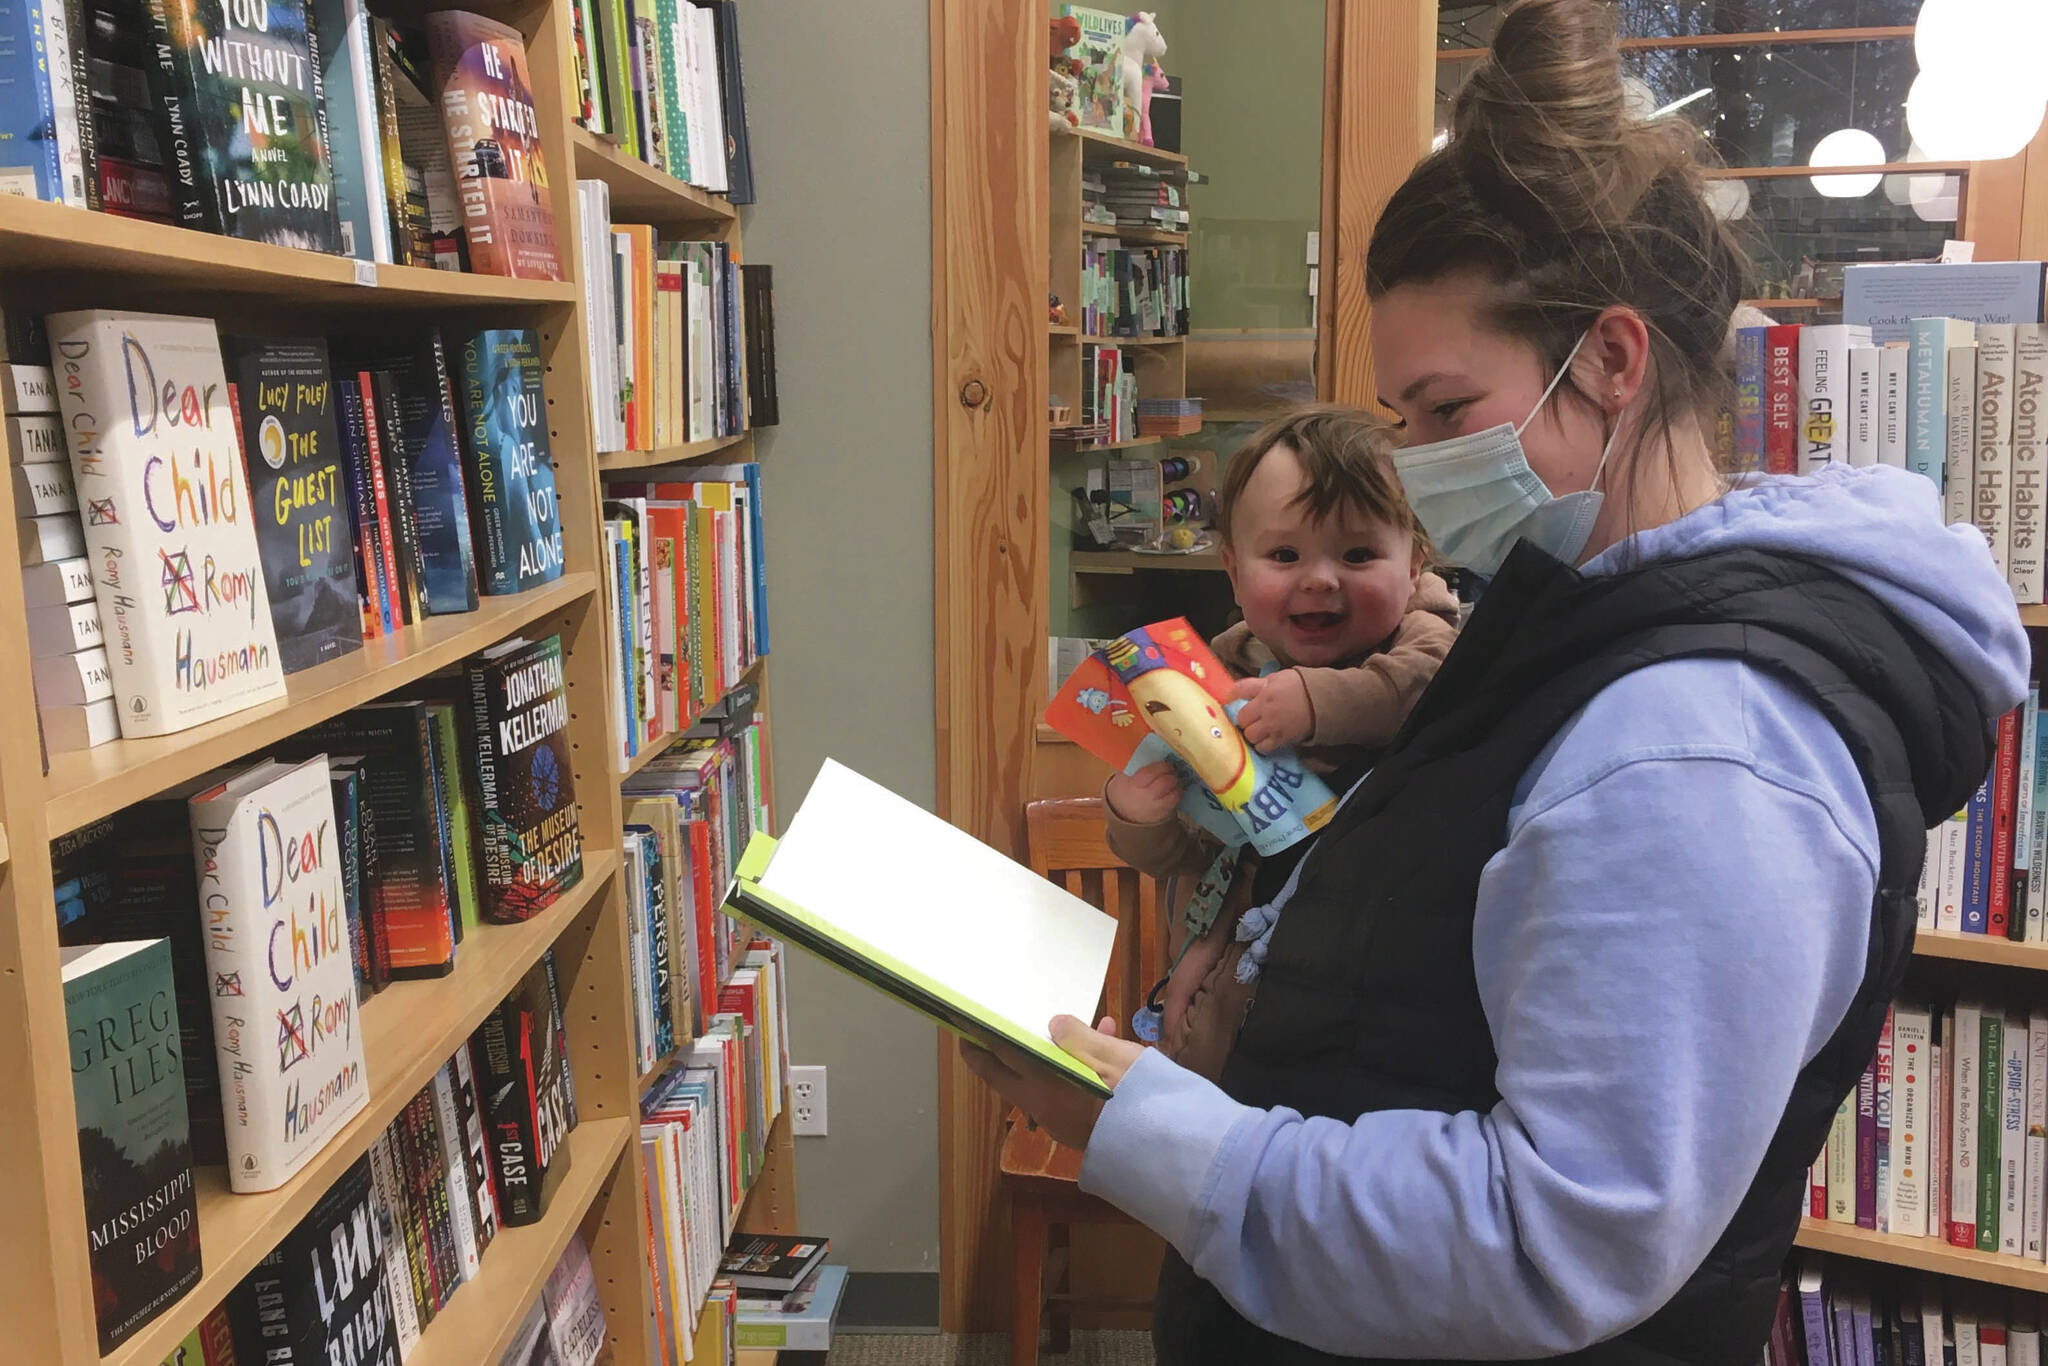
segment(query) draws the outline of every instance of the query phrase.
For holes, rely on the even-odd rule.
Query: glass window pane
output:
[[[1913,25],[1922,0],[1613,0],[1620,12],[1619,23],[1622,36],[1640,38],[1694,36],[1707,34]],[[1505,0],[1439,0],[1439,47],[1462,48],[1485,46],[1491,39]]]
[[[1739,220],[1765,297],[1835,299],[1841,295],[1841,266],[1851,262],[1935,259],[1946,239],[1955,236],[1962,175],[1886,176],[1877,187],[1854,197],[1825,197],[1808,176],[1717,181],[1741,213]]]
[[[1708,132],[1723,163],[1736,167],[1807,164],[1815,145],[1826,135],[1848,127],[1872,133],[1884,151],[1880,160],[1904,160],[1911,140],[1905,125],[1904,101],[1918,69],[1910,39],[1873,42],[1751,47],[1632,50],[1624,55],[1624,69],[1645,83],[1652,108],[1667,109]]]

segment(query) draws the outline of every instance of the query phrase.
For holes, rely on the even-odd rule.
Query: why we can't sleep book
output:
[[[1066,1079],[1104,1097],[1110,1092],[1091,1068],[1052,1044],[1048,1023],[1060,1013],[1091,1022],[1108,974],[1116,920],[889,790],[828,758],[781,840],[756,833],[745,850],[724,910],[821,957],[975,1043],[1001,1042],[1033,1055]]]

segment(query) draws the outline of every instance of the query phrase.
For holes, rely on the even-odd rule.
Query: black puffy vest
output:
[[[1929,826],[1962,806],[1990,766],[1995,723],[1948,660],[1870,595],[1820,563],[1741,549],[1589,579],[1523,543],[1512,553],[1394,744],[1317,840],[1272,940],[1258,993],[1221,1082],[1239,1102],[1346,1120],[1383,1108],[1482,1112],[1497,1103],[1495,1050],[1475,981],[1471,940],[1480,871],[1502,845],[1518,780],[1563,724],[1614,680],[1657,661],[1696,656],[1735,657],[1790,683],[1810,698],[1842,735],[1866,785],[1880,832],[1881,859],[1863,984],[1832,1038],[1799,1075],[1772,1143],[1736,1215],[1678,1294],[1641,1324],[1570,1359],[1590,1362],[1754,1366],[1769,1329],[1778,1278],[1805,1200],[1806,1175],[1839,1103],[1862,1073],[1912,948],[1916,887]],[[1170,1251],[1154,1313],[1160,1366],[1325,1363],[1339,1359],[1252,1326]],[[1685,813],[1659,812],[1676,840],[1687,838]]]

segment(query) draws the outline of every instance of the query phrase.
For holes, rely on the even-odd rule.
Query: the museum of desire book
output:
[[[221,1078],[231,1188],[238,1193],[272,1190],[292,1178],[368,1101],[369,1093],[327,757],[323,754],[292,766],[271,759],[189,799],[205,952],[212,985],[215,1043]]]
[[[514,922],[532,918],[580,880],[582,869],[580,832],[567,728],[569,716],[559,635],[536,642],[510,640],[477,656],[468,667],[469,701],[485,888],[484,913],[491,921]]]
[[[180,223],[238,238],[331,253],[341,251],[342,239],[327,148],[320,124],[324,85],[317,39],[305,0],[149,0],[154,60],[149,77],[167,137],[163,150],[174,215]]]
[[[155,938],[64,948],[61,957],[95,1314],[101,1354],[109,1353],[197,1283],[201,1275],[201,1253],[169,943]]]
[[[458,385],[469,465],[466,475],[480,588],[487,594],[515,593],[558,579],[563,569],[563,533],[548,432],[543,378],[546,368],[535,332],[530,329],[485,329],[462,339]]]
[[[469,266],[474,272],[553,282],[563,278],[548,182],[523,38],[516,29],[472,13],[450,10],[431,13],[425,18],[429,51],[455,177]]]
[[[325,342],[318,338],[233,338],[228,344],[235,411],[252,493],[253,517],[283,669],[288,674],[361,649],[363,619],[358,605],[348,511],[342,500],[342,453],[336,421],[337,400]]]
[[[254,527],[249,489],[239,456],[216,327],[210,319],[101,311],[54,313],[47,320],[58,398],[124,739],[172,733],[284,695],[283,674]]]

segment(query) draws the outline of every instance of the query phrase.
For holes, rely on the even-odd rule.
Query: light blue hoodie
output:
[[[1755,1175],[1799,1071],[1835,1030],[1862,978],[1878,857],[1876,823],[1859,774],[1838,734],[1801,695],[1737,660],[1693,658],[1650,666],[1613,683],[1569,721],[1519,781],[1504,847],[1483,871],[1476,908],[1473,965],[1498,1057],[1498,1102],[1488,1113],[1376,1112],[1349,1123],[1239,1105],[1215,1086],[1148,1050],[1105,1106],[1085,1154],[1080,1184],[1158,1231],[1243,1314],[1260,1326],[1338,1355],[1453,1358],[1542,1356],[1580,1349],[1638,1324],[1675,1294],[1726,1226]],[[2011,596],[1974,529],[1942,526],[1937,494],[1923,477],[1887,468],[1835,468],[1813,477],[1763,480],[1600,554],[1584,573],[1747,546],[1822,560],[1872,593],[1955,663],[1988,715],[2011,709],[2025,694],[2030,654]]]

